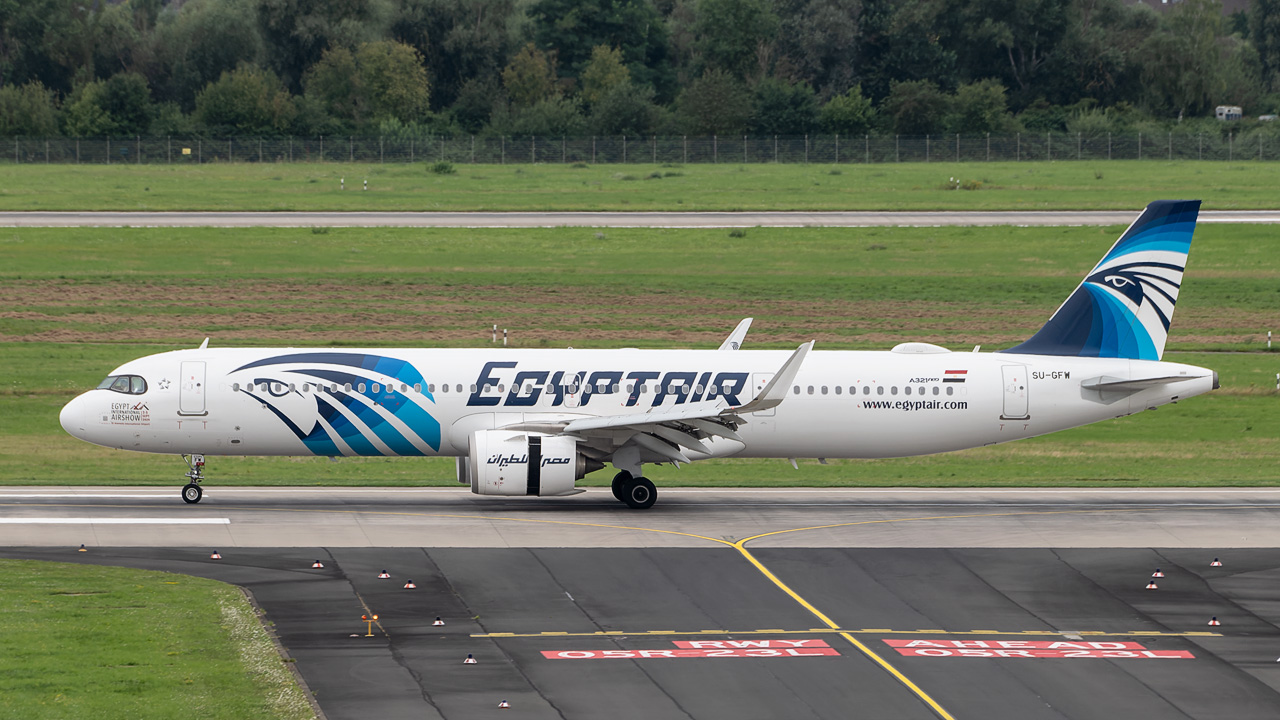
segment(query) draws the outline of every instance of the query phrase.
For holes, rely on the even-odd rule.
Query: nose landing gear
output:
[[[204,456],[200,454],[193,454],[189,457],[183,453],[182,458],[187,464],[190,470],[184,475],[189,479],[189,483],[182,488],[182,499],[189,504],[199,503],[202,498],[202,489],[199,484],[204,479],[203,470],[205,463]]]

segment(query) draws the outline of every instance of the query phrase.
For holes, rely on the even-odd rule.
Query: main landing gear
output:
[[[182,458],[187,464],[190,470],[184,475],[189,479],[189,483],[182,488],[182,499],[189,504],[199,503],[202,498],[202,489],[199,484],[204,479],[203,470],[205,463],[204,456],[200,454],[194,454],[189,457],[183,453]]]
[[[612,483],[612,490],[614,497],[633,509],[648,509],[655,503],[657,496],[656,488],[651,481],[643,477],[633,477],[627,470],[617,473]]]

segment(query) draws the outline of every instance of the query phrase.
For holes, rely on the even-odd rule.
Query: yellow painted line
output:
[[[1025,511],[897,518],[858,521],[780,530],[759,534],[733,542],[692,533],[669,530],[597,523],[445,513],[432,513],[335,509],[272,508],[229,506],[227,510],[341,514],[422,517],[548,524],[659,533],[698,539],[734,548],[778,588],[847,640],[902,683],[945,720],[955,719],[921,688],[869,648],[857,640],[850,631],[842,631],[836,623],[784,583],[746,549],[745,544],[754,540],[782,534],[865,525],[975,518],[1047,515],[1129,513],[1158,511],[1159,507],[1135,507],[1106,510]],[[109,507],[148,508],[152,506],[122,505],[81,505],[0,503],[0,507],[8,506],[39,507]],[[1270,508],[1256,505],[1223,506],[1204,505],[1218,510]],[[1162,633],[1156,632],[1126,633],[1127,635]],[[1024,631],[1024,634],[1047,634]],[[1188,506],[1180,510],[1196,509]]]
[[[831,628],[747,630],[708,629],[683,631],[650,630],[628,631],[558,632],[515,633],[511,632],[475,633],[468,636],[475,638],[601,637],[612,636],[683,636],[706,635],[740,636],[785,634],[792,635],[818,634],[891,635],[1000,636],[1021,636],[1064,637],[1068,635],[1099,637],[1151,636],[1156,637],[1223,637],[1221,633],[1205,631],[1172,632],[1152,631],[1078,631],[1068,632],[1048,630],[978,630],[956,631],[921,630],[899,630],[883,628],[857,629]]]
[[[840,635],[852,644],[865,655],[888,672],[910,690],[944,720],[955,720],[953,716],[926,692],[895,667],[849,633],[841,631]],[[740,553],[781,590],[797,602],[830,628],[837,630],[840,626],[784,583],[748,551],[743,545],[752,538],[748,538],[737,542],[733,545]]]

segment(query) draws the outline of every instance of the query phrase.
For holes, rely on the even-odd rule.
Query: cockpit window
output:
[[[125,394],[133,394],[137,395],[144,394],[147,390],[147,384],[144,378],[134,375],[122,375],[118,376],[110,376],[106,378],[99,384],[98,389],[107,389]]]

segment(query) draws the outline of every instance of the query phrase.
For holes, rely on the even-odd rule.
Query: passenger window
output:
[[[939,388],[935,385],[932,389],[932,394],[936,396],[937,395],[939,394]]]
[[[897,386],[892,386],[890,391],[892,395],[896,396],[898,394],[898,390]]]
[[[363,393],[366,391],[366,384],[364,383],[359,383],[357,387],[358,392]]]
[[[616,393],[620,392],[620,384],[615,382],[612,386],[612,392],[616,394]],[[532,385],[529,386],[529,391],[532,392]]]
[[[840,386],[834,386],[834,391],[836,395],[841,395],[842,393],[842,387]]]
[[[810,396],[814,394],[814,386],[808,386],[807,388],[807,392]]]
[[[800,386],[796,385],[798,386],[794,386],[793,393],[794,394],[800,394],[801,391]]]
[[[461,384],[457,384],[456,387],[456,392],[463,392],[463,385]],[[474,390],[474,385],[473,387],[473,392]]]
[[[470,385],[470,390],[472,393],[476,392],[477,387],[474,383]],[[461,391],[461,386],[459,386],[459,391]]]
[[[911,395],[912,393],[912,389],[910,386],[906,386],[904,389],[905,394],[907,395]]]
[[[863,394],[865,395],[869,395],[871,391],[871,387],[869,386],[863,386]]]
[[[345,383],[343,387],[344,387],[344,391],[348,393],[352,391],[352,384],[350,383]]]
[[[239,383],[233,383],[232,388],[233,391],[237,392],[241,389]]]
[[[946,390],[946,394],[950,396],[951,395],[953,395],[954,391],[954,387],[948,386]]]
[[[884,386],[877,386],[876,391],[877,395],[883,395],[885,392]]]
[[[422,391],[422,384],[420,383],[415,383],[414,386],[414,392],[421,393]]]
[[[828,394],[828,386],[821,386],[821,394],[824,395]]]
[[[147,385],[144,379],[139,376],[130,376],[131,392],[133,394],[144,394],[147,389]]]

